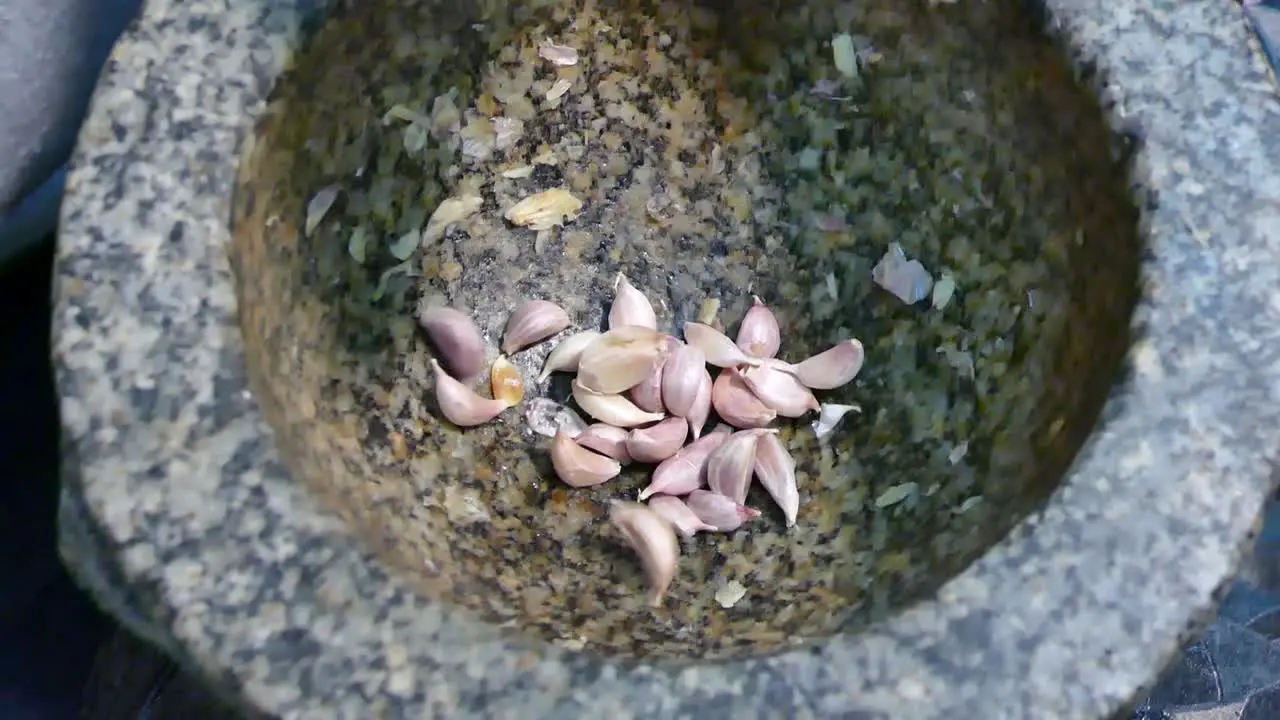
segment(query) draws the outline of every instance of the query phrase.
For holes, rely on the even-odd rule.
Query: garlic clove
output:
[[[601,422],[621,428],[629,428],[663,420],[664,414],[646,412],[621,395],[597,393],[583,386],[579,379],[575,379],[572,384],[572,394],[575,401],[584,412]]]
[[[662,379],[666,361],[662,359],[652,367],[649,374],[644,380],[627,391],[628,397],[641,409],[651,412],[666,412],[666,408],[662,398]]]
[[[709,326],[694,322],[686,322],[684,326],[685,341],[690,345],[696,346],[703,351],[709,364],[723,368],[737,367],[743,365],[759,365],[761,360],[746,355],[729,337]]]
[[[850,339],[836,345],[793,366],[779,365],[782,369],[795,375],[807,388],[825,390],[835,389],[852,381],[864,364],[864,347],[857,339]]]
[[[812,392],[793,375],[766,364],[755,368],[748,368],[740,373],[742,379],[751,391],[767,406],[783,417],[794,418],[802,417],[809,412],[819,410],[820,404]]]
[[[552,441],[550,452],[553,467],[558,477],[569,486],[576,488],[590,487],[602,484],[620,474],[622,466],[618,461],[587,449],[563,432],[558,432]]]
[[[736,432],[709,456],[706,465],[706,481],[710,490],[730,498],[739,504],[745,503],[749,489],[758,441],[761,434],[768,434],[769,431],[753,429]]]
[[[686,538],[690,538],[699,531],[713,531],[714,527],[702,521],[680,498],[668,495],[656,495],[649,499],[648,507],[672,524],[678,533]]]
[[[442,414],[452,423],[460,427],[471,427],[491,421],[499,414],[510,406],[502,400],[484,398],[448,374],[436,359],[432,358],[431,363],[434,373],[436,398]]]
[[[709,372],[704,368],[695,400],[686,418],[690,429],[690,436],[695,440],[699,439],[709,417],[711,406],[711,399],[713,383]]]
[[[736,344],[747,355],[758,358],[774,358],[780,349],[780,328],[775,315],[759,297],[754,297],[754,303],[744,316],[736,338]]]
[[[685,499],[685,504],[705,523],[713,527],[715,532],[731,532],[737,529],[743,524],[760,516],[760,511],[746,507],[720,494],[705,490],[694,490]]]
[[[754,475],[784,513],[787,528],[795,525],[799,507],[799,498],[796,477],[796,463],[776,434],[768,433],[759,437],[754,458]]]
[[[694,345],[680,344],[672,350],[666,361],[662,381],[662,395],[665,406],[672,414],[687,419],[697,399],[698,390],[706,371],[707,359],[705,353]]]
[[[681,449],[674,455],[658,464],[652,474],[650,484],[638,495],[641,501],[659,493],[671,495],[683,495],[703,487],[707,460],[712,452],[719,448],[731,435],[730,431],[724,430],[710,433]]]
[[[612,458],[625,465],[632,462],[632,458],[627,448],[628,431],[621,428],[601,423],[588,426],[574,439],[579,445]]]
[[[777,417],[777,412],[763,403],[748,387],[738,371],[734,369],[725,369],[715,380],[712,387],[711,399],[713,407],[722,420],[737,428],[756,428],[765,427]]]
[[[556,304],[541,300],[532,300],[523,304],[513,312],[505,327],[502,346],[503,353],[508,355],[549,338],[569,327],[571,321],[566,311]]]
[[[642,504],[614,500],[610,509],[610,520],[628,547],[636,553],[646,576],[649,589],[649,602],[652,607],[659,607],[677,571],[679,556],[679,543],[673,525],[656,512]]]
[[[544,382],[554,372],[576,372],[582,352],[591,342],[600,337],[601,333],[597,331],[585,331],[573,335],[558,343],[548,355],[544,363],[542,371],[539,377],[539,382]]]
[[[667,353],[666,335],[655,330],[634,326],[626,326],[607,331],[583,350],[579,362],[577,379],[588,389],[598,393],[611,394],[622,393],[644,381]]]
[[[671,457],[683,447],[688,432],[687,421],[678,417],[669,417],[647,428],[638,428],[631,430],[627,437],[626,444],[627,451],[635,461],[648,463],[658,463]]]
[[[483,339],[478,327],[467,315],[453,308],[435,306],[423,310],[417,319],[449,372],[464,381],[471,381],[483,371],[486,353]]]
[[[631,326],[641,327],[656,330],[657,326],[656,314],[652,305],[645,295],[631,284],[624,274],[618,273],[615,280],[615,298],[611,306],[608,319],[610,329]]]
[[[491,388],[494,398],[502,401],[514,407],[524,399],[524,381],[518,369],[504,356],[499,356],[492,365],[490,371]]]

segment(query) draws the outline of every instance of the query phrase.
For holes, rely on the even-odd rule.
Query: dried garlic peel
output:
[[[557,188],[535,194],[520,201],[507,210],[504,216],[511,223],[538,231],[551,229],[574,219],[583,206],[583,202],[566,190]]]

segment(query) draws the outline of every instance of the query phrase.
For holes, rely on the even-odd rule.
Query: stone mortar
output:
[[[729,647],[728,661],[677,664],[601,658],[568,641],[562,602],[531,637],[511,632],[503,601],[458,604],[456,567],[433,568],[431,538],[459,523],[444,491],[435,512],[409,513],[396,504],[431,490],[353,489],[381,468],[396,483],[396,448],[375,446],[364,430],[343,433],[334,402],[352,397],[315,391],[324,336],[302,332],[328,317],[277,271],[290,266],[299,218],[267,222],[281,207],[296,215],[307,188],[267,178],[289,166],[271,162],[274,114],[267,95],[331,8],[327,3],[152,3],[114,52],[84,129],[68,187],[58,255],[55,338],[66,452],[61,534],[64,555],[82,582],[124,623],[203,675],[248,711],[287,717],[639,716],[1103,717],[1130,703],[1207,613],[1249,546],[1272,482],[1280,309],[1280,142],[1264,133],[1280,119],[1272,84],[1237,7],[1220,2],[1148,4],[1049,0],[1040,18],[1100,100],[1118,147],[1130,145],[1131,194],[1141,210],[1142,284],[1123,375],[1088,442],[1043,508],[1004,506],[983,521],[1012,531],[975,561],[960,552],[894,600],[925,599],[898,613],[876,607],[859,633],[833,612],[778,625],[765,590],[761,615],[696,629],[692,639],[648,617],[629,622],[637,580],[614,578],[627,562],[619,555],[571,590],[603,594],[584,645],[627,655],[711,655]],[[640,275],[651,292],[664,273],[623,254],[594,269]],[[437,429],[413,439],[418,460],[457,440]],[[503,275],[464,277],[440,290],[474,306],[467,283],[502,283]],[[503,588],[527,599],[483,562],[472,568],[479,590]],[[605,284],[575,299],[584,323],[598,320]],[[760,282],[781,306],[795,297],[780,269]],[[452,546],[472,552],[512,538],[490,529]],[[583,546],[568,564],[581,568],[617,552]],[[727,298],[742,282],[708,271],[705,282]],[[464,492],[468,468],[444,468],[439,481]],[[423,395],[420,363],[394,391]],[[583,526],[608,494],[577,501]],[[541,573],[558,549],[545,544],[527,572]],[[819,639],[786,649],[777,628]],[[673,289],[668,320],[694,311]],[[422,542],[409,540],[394,518],[425,529]],[[292,367],[300,368],[298,386],[272,387]],[[403,350],[420,362],[420,343],[404,338]],[[492,330],[499,306],[477,308]],[[799,342],[812,347],[825,339],[816,329]],[[1068,435],[1083,435],[1090,417],[1080,417]],[[518,466],[527,451],[490,463]],[[679,590],[685,611],[700,590]],[[508,298],[532,290],[512,279]],[[547,498],[502,499],[543,507]],[[781,582],[783,571],[769,569],[759,578]],[[514,541],[505,559],[522,561]]]

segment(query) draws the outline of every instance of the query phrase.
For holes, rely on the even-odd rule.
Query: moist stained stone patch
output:
[[[1048,497],[1096,418],[1125,350],[1137,268],[1136,218],[1097,108],[1013,0],[982,3],[812,2],[785,11],[757,4],[608,2],[454,4],[376,0],[329,21],[277,90],[241,168],[233,253],[251,377],[292,471],[394,571],[428,594],[527,637],[601,653],[674,660],[759,654],[863,626],[922,597],[967,565]],[[802,510],[793,529],[758,487],[747,501],[767,514],[737,532],[685,540],[679,573],[662,609],[647,607],[641,569],[606,522],[609,499],[633,497],[647,482],[647,469],[632,468],[600,487],[572,490],[550,470],[546,438],[530,429],[523,404],[483,427],[462,431],[441,420],[432,400],[429,349],[413,318],[422,304],[447,303],[475,317],[494,354],[510,310],[526,299],[547,299],[566,307],[579,329],[601,329],[618,271],[653,300],[662,330],[678,329],[712,299],[730,333],[758,294],[780,317],[784,359],[798,360],[850,336],[863,340],[868,358],[859,379],[823,400],[860,406],[821,444],[807,422],[783,423],[782,439],[797,460]],[[893,243],[951,287],[948,302],[907,304],[873,283],[872,269]],[[562,187],[584,203],[577,215],[541,232],[512,226],[502,215],[521,198]],[[567,377],[535,380],[554,339],[511,357],[529,384],[526,398],[569,402]],[[424,228],[440,201],[481,197],[480,207],[407,256],[397,241]],[[836,69],[830,40],[843,32],[854,40],[859,68],[852,78]],[[310,233],[303,232],[308,200],[328,186],[342,191]],[[578,50],[575,65],[558,65],[537,56],[546,41]],[[742,603],[717,602],[717,590],[732,582],[751,589]],[[902,486],[913,488],[890,504],[876,501]]]

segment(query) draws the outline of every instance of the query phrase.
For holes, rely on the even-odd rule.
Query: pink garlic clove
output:
[[[618,273],[615,280],[615,299],[611,306],[608,319],[610,329],[628,326],[636,326],[656,330],[657,326],[656,315],[652,305],[645,295],[631,284],[624,274]]]
[[[631,463],[632,459],[627,449],[628,430],[601,423],[597,423],[587,427],[575,438],[577,443],[584,447],[607,456],[625,465]]]
[[[686,343],[697,347],[702,350],[706,357],[706,362],[717,367],[727,368],[745,365],[753,366],[760,364],[760,360],[747,355],[730,339],[722,333],[707,325],[694,322],[685,322],[684,331]]]
[[[686,421],[677,417],[669,417],[654,425],[643,429],[639,428],[631,430],[627,437],[626,443],[627,451],[635,461],[649,463],[658,463],[675,455],[684,444],[688,430]]]
[[[736,432],[709,456],[706,465],[706,481],[710,490],[733,500],[739,504],[744,503],[748,493],[754,465],[757,444],[761,434],[771,431],[753,429]]]
[[[718,532],[731,532],[737,529],[743,524],[759,517],[760,511],[746,507],[720,494],[704,490],[694,490],[685,499],[686,505],[705,523],[711,526]]]
[[[648,506],[674,526],[677,532],[686,538],[690,538],[699,531],[714,531],[714,527],[702,521],[680,498],[668,495],[655,495],[649,499]]]
[[[584,448],[563,432],[558,432],[552,441],[550,453],[553,467],[558,477],[569,486],[576,488],[590,487],[599,485],[617,476],[621,471],[621,465],[618,461]]]
[[[638,495],[641,501],[659,493],[671,495],[684,495],[705,485],[705,468],[708,457],[730,437],[731,432],[724,430],[708,434],[678,451],[675,455],[659,463],[652,474],[650,484]]]
[[[511,405],[501,400],[484,398],[448,374],[436,359],[432,358],[430,362],[434,372],[436,399],[442,414],[452,423],[460,427],[471,427],[491,421]]]
[[[695,440],[699,439],[708,419],[711,408],[711,399],[713,383],[709,372],[704,369],[695,400],[686,419],[689,425],[691,438]]]
[[[760,436],[756,449],[753,473],[783,512],[788,528],[795,525],[799,507],[799,498],[796,477],[796,463],[777,435],[771,433]]]
[[[747,369],[741,372],[742,379],[751,391],[767,406],[783,417],[794,418],[802,417],[809,412],[819,410],[820,404],[812,392],[794,376],[767,363],[761,366]]]
[[[668,356],[662,377],[662,395],[664,404],[670,413],[681,418],[687,418],[692,410],[697,399],[697,393],[706,371],[707,359],[705,353],[694,345],[679,344]]]
[[[777,412],[763,403],[749,388],[736,369],[726,369],[714,380],[711,396],[712,405],[722,420],[737,428],[763,428],[777,418]]]
[[[502,349],[503,353],[509,355],[517,351],[547,339],[569,327],[572,322],[565,310],[554,303],[541,300],[533,300],[525,303],[517,308],[510,317],[504,331]]]
[[[614,500],[610,509],[610,521],[621,536],[625,544],[636,553],[644,571],[649,589],[649,601],[651,606],[660,607],[668,589],[676,574],[679,556],[679,544],[674,526],[656,512],[642,504]]]
[[[448,371],[454,376],[465,382],[471,382],[483,371],[486,357],[485,346],[479,329],[471,318],[456,309],[436,306],[425,309],[419,315],[418,320]]]
[[[781,369],[791,373],[807,387],[820,390],[828,390],[838,388],[853,380],[863,365],[865,357],[863,345],[856,339],[850,339],[836,345],[793,366],[780,365]]]
[[[754,297],[753,305],[746,313],[739,329],[736,339],[737,346],[747,355],[757,358],[774,358],[780,349],[780,328],[775,315],[763,302],[759,297]]]

